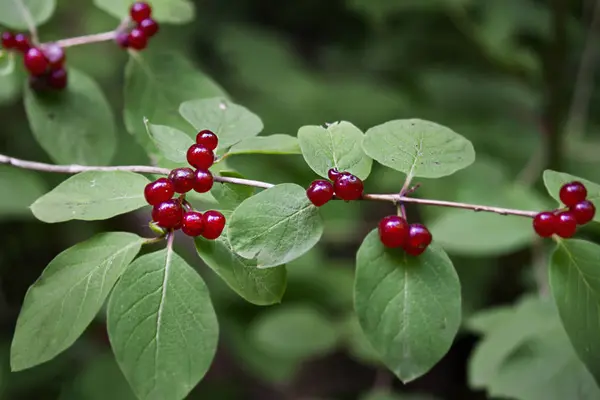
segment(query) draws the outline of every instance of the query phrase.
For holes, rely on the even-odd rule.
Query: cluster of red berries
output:
[[[408,255],[417,256],[424,252],[430,244],[432,240],[432,236],[428,229],[423,224],[410,224],[402,217],[395,215],[391,215],[383,218],[378,225],[378,231],[380,239],[384,246],[391,248],[403,248]]]
[[[332,199],[334,195],[341,199],[346,201],[357,200],[361,198],[363,193],[364,187],[362,180],[348,172],[341,172],[334,168],[328,170],[328,176],[331,181],[321,179],[313,181],[306,191],[308,199],[316,206],[319,207],[325,204]]]
[[[171,171],[167,178],[161,178],[148,184],[145,188],[144,193],[146,201],[153,206],[152,219],[161,228],[173,230],[181,229],[186,235],[195,237],[201,235],[207,239],[215,239],[220,236],[225,226],[225,218],[223,214],[217,211],[211,210],[201,213],[192,209],[191,205],[185,200],[185,193],[193,190],[199,193],[209,192],[213,185],[213,177],[209,169],[214,162],[215,157],[214,152],[218,144],[218,138],[214,133],[208,130],[203,130],[197,134],[196,143],[190,147],[187,153],[187,161],[196,169],[186,168],[178,168]],[[181,194],[178,198],[173,198],[175,193]]]
[[[61,90],[65,88],[67,84],[67,72],[64,66],[65,60],[65,53],[63,48],[56,44],[52,43],[43,45],[38,47],[32,45],[28,36],[22,33],[3,32],[1,38],[2,48],[9,51],[16,51],[23,54],[23,62],[26,69],[30,73],[29,81],[32,88],[36,90],[43,90],[48,89]]]
[[[131,20],[136,24],[132,27],[127,27],[127,31],[123,31],[118,33],[115,40],[122,48],[131,48],[135,50],[143,50],[148,45],[148,39],[155,35],[159,29],[159,25],[155,20],[151,18],[152,10],[151,6],[145,2],[135,2],[130,8],[130,14]]]
[[[563,185],[560,190],[559,195],[561,202],[565,205],[565,209],[560,209],[542,212],[536,215],[533,220],[533,227],[536,233],[542,237],[549,237],[555,234],[563,238],[571,238],[575,233],[578,225],[584,225],[591,221],[595,215],[595,205],[587,199],[587,190],[581,182],[574,181]]]

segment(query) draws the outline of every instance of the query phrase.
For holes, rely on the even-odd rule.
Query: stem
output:
[[[106,32],[88,35],[70,38],[60,40],[53,42],[63,48],[81,45],[113,40],[116,38],[117,32],[116,30],[114,31]]]

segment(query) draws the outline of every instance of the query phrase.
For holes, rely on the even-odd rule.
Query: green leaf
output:
[[[202,260],[226,282],[236,293],[249,302],[258,305],[267,305],[280,303],[286,288],[286,270],[284,266],[266,269],[258,269],[256,261],[244,259],[233,252],[227,238],[220,238],[216,240],[208,240],[198,237],[195,241],[197,251]]]
[[[344,334],[344,338],[347,344],[350,355],[359,361],[363,364],[378,366],[381,366],[380,355],[375,351],[363,332],[355,313],[353,313],[347,320],[345,320],[341,326]]]
[[[511,317],[513,313],[512,307],[504,306],[506,307],[497,307],[492,309],[488,309],[482,312],[476,314],[469,319],[466,323],[467,328],[475,333],[484,334],[489,334]]]
[[[553,295],[564,327],[578,356],[585,364],[596,380],[600,384],[600,343],[598,339],[600,335],[600,245],[580,240],[565,240],[560,242],[551,259],[550,268],[550,282]]]
[[[230,148],[227,152],[228,155],[251,154],[302,154],[298,143],[298,139],[292,136],[283,134],[275,134],[268,136],[263,136],[251,137],[243,140]]]
[[[230,219],[228,234],[231,244],[235,252],[244,258],[257,260],[259,268],[264,268],[282,265],[299,257],[312,248],[319,240],[323,232],[323,223],[317,208],[306,197],[305,189],[295,184],[280,184],[247,199],[235,210]]]
[[[563,206],[560,200],[559,193],[561,186],[568,182],[579,181],[584,184],[588,192],[587,200],[591,201],[595,205],[597,209],[600,209],[600,185],[585,179],[565,173],[549,170],[544,170],[543,177],[544,183],[551,197],[559,202],[559,206],[563,207]],[[600,222],[600,213],[596,213],[593,221]]]
[[[153,123],[172,127],[187,132],[189,126],[178,114],[178,106],[184,101],[198,98],[220,96],[224,95],[223,90],[207,76],[193,66],[189,60],[177,53],[144,51],[146,52],[131,54],[125,70],[125,106],[124,117],[127,130],[136,136],[137,141],[148,151],[156,153],[156,149],[146,132],[144,124],[145,117]]]
[[[359,396],[359,400],[436,400],[437,398],[433,396],[428,394],[412,393],[401,393],[403,394],[393,392],[389,390],[383,389],[377,389],[373,391],[365,394],[360,397]]]
[[[195,17],[195,8],[193,3],[188,0],[152,0],[151,4],[152,8],[152,18],[162,23],[181,24],[187,23],[193,21]],[[101,9],[120,20],[129,16],[129,10],[132,3],[130,0],[94,0],[94,4]]]
[[[303,360],[325,355],[333,351],[337,343],[337,333],[331,319],[311,306],[299,304],[298,305],[278,306],[262,313],[254,320],[249,328],[249,334],[251,339],[259,349],[268,354],[295,360]]]
[[[244,140],[258,135],[263,129],[263,124],[260,118],[244,107],[230,102],[223,98],[213,98],[211,99],[204,99],[187,101],[181,104],[179,111],[182,117],[186,119],[196,130],[208,129],[212,131],[219,137],[219,149],[225,149]]]
[[[387,249],[381,244],[376,229],[366,237],[357,254],[357,264],[354,293],[355,307],[361,327],[374,348],[381,356],[383,362],[404,382],[409,382],[421,376],[431,369],[449,350],[460,325],[461,315],[461,299],[460,284],[452,263],[443,250],[434,244],[419,257],[411,257],[400,249]]]
[[[215,199],[219,204],[221,211],[227,211],[232,212],[246,199],[253,195],[255,190],[250,186],[230,184],[228,183],[215,183],[210,192]],[[228,177],[243,178],[241,174],[229,171],[221,171],[219,175]]]
[[[55,10],[56,4],[56,0],[3,0],[0,4],[0,25],[17,30],[26,30],[30,29],[30,20],[33,25],[41,25],[49,19]]]
[[[146,126],[148,133],[152,138],[161,154],[167,159],[176,163],[187,163],[187,151],[195,142],[190,136],[179,130],[168,126],[150,124],[146,120]]]
[[[472,164],[475,159],[475,152],[471,142],[448,128],[435,123],[418,119],[408,119],[391,121],[371,128],[366,132],[366,136],[363,142],[363,148],[367,155],[384,165],[404,173],[410,177],[438,178],[449,175]]]
[[[0,76],[6,76],[11,74],[14,70],[14,64],[15,66],[14,57],[14,52],[5,51],[0,49]]]
[[[114,115],[108,102],[98,84],[80,71],[69,69],[69,84],[66,90],[40,93],[34,91],[27,85],[25,91],[25,107],[30,126],[34,136],[42,148],[46,151],[53,161],[59,164],[101,165],[110,163],[116,149],[116,131]]]
[[[360,129],[348,122],[343,121],[331,124],[325,128],[320,126],[307,126],[301,127],[298,133],[298,138],[302,151],[303,156],[310,168],[319,175],[327,179],[329,169],[335,168],[339,171],[347,171],[364,180],[370,175],[372,160],[364,152],[361,145],[365,136]]]
[[[169,248],[140,257],[127,269],[115,287],[108,304],[108,331],[112,347],[120,367],[138,398],[142,400],[177,400],[185,398],[206,373],[215,354],[218,338],[218,325],[207,287],[201,277],[180,257]]]
[[[150,181],[140,174],[124,171],[116,171],[104,172],[90,171],[77,174],[64,181],[51,191],[38,199],[31,205],[31,209],[36,218],[47,223],[53,223],[71,220],[103,220],[141,208],[147,204],[144,197],[144,187]]]
[[[143,239],[134,234],[119,232],[99,234],[62,252],[52,260],[40,277],[28,290],[19,316],[11,349],[11,370],[17,371],[31,367],[51,359],[72,345],[98,313],[115,283],[140,249]]]
[[[0,219],[19,217],[31,216],[31,210],[27,207],[46,192],[45,184],[35,172],[16,168],[11,166],[0,166],[0,191],[11,194],[9,195],[0,196]]]

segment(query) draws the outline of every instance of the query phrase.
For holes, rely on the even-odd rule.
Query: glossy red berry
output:
[[[556,233],[557,235],[563,238],[569,238],[573,236],[576,232],[577,225],[577,221],[574,214],[569,211],[565,211],[557,214]]]
[[[581,182],[575,181],[564,184],[561,188],[559,194],[560,200],[568,207],[573,207],[578,203],[585,200],[587,196],[587,190]]]
[[[334,187],[336,196],[337,196],[343,200],[348,201],[360,199],[363,193],[364,188],[363,183],[359,178],[351,174],[347,173],[343,173],[335,180]]]
[[[144,190],[144,195],[146,200],[149,204],[154,206],[171,199],[174,194],[174,186],[171,180],[164,178],[160,178],[155,181],[147,184]]]
[[[168,179],[172,181],[174,187],[174,191],[178,193],[186,193],[193,189],[195,182],[195,175],[194,171],[190,168],[177,168],[172,170],[168,176]]]
[[[26,69],[33,75],[40,75],[44,74],[47,70],[49,63],[45,56],[41,50],[37,48],[31,48],[24,54],[24,64]]]
[[[51,71],[47,78],[47,83],[49,87],[53,89],[60,90],[64,89],[67,85],[67,72],[64,68],[60,68]]]
[[[19,33],[14,36],[14,42],[15,44],[14,48],[24,53],[28,51],[31,47],[31,45],[28,36],[22,33]]]
[[[380,239],[384,246],[391,248],[396,248],[405,246],[408,238],[409,229],[409,225],[405,219],[399,216],[393,215],[383,217],[378,226],[378,231]]]
[[[328,176],[330,180],[335,182],[336,180],[341,174],[336,168],[330,168],[328,172]]]
[[[167,229],[172,229],[180,227],[182,223],[183,215],[183,208],[180,203],[178,199],[173,199],[160,203],[153,208],[152,213],[152,219],[160,226]]]
[[[148,3],[144,2],[135,2],[130,8],[130,15],[132,20],[138,23],[150,17],[152,11],[151,7]]]
[[[204,193],[210,191],[213,185],[214,181],[213,176],[210,171],[206,170],[199,170],[201,169],[195,171],[195,181],[193,189],[199,193]]]
[[[125,49],[129,47],[129,33],[125,32],[121,32],[116,35],[115,40],[115,41],[121,48]]]
[[[202,217],[203,227],[202,237],[212,240],[218,238],[221,234],[225,226],[226,221],[224,215],[218,211],[210,210],[204,213]]]
[[[533,227],[535,232],[541,237],[549,237],[556,233],[557,233],[558,217],[554,213],[550,212],[541,212],[536,215],[533,220]]]
[[[594,204],[587,200],[578,203],[574,206],[569,209],[574,215],[579,225],[583,225],[589,223],[594,218],[596,210]]]
[[[420,224],[411,224],[409,227],[408,237],[404,248],[407,254],[414,256],[417,256],[423,253],[427,248],[430,244],[432,240],[432,235],[424,225]]]
[[[198,236],[202,233],[203,229],[203,222],[202,213],[195,211],[185,212],[183,216],[182,230],[186,235],[194,237]]]
[[[138,28],[133,28],[129,34],[127,40],[127,46],[135,50],[143,50],[147,45],[147,36],[142,30]]]
[[[16,46],[15,37],[13,33],[9,32],[3,32],[1,36],[1,44],[3,49],[7,50],[14,49]]]
[[[188,149],[187,154],[187,160],[189,164],[198,169],[207,170],[213,165],[214,161],[214,155],[213,151],[206,147],[198,144],[194,144]]]
[[[43,52],[45,57],[52,68],[60,68],[64,64],[66,56],[63,48],[58,45],[53,43],[54,44],[49,44],[43,47]]]
[[[210,150],[214,151],[218,145],[218,138],[212,131],[208,130],[202,130],[197,134],[196,139],[197,144],[205,147]]]
[[[308,188],[306,192],[308,198],[315,206],[319,207],[325,204],[333,198],[334,192],[334,188],[331,182],[324,180],[314,180]]]
[[[152,37],[153,36],[157,33],[159,29],[159,25],[156,21],[151,18],[146,18],[139,23],[138,28],[142,30],[148,38]]]

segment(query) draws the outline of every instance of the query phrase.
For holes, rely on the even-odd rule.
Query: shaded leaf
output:
[[[6,76],[11,74],[14,70],[15,61],[14,60],[14,52],[10,52],[6,51],[0,49],[0,76]]]
[[[56,7],[56,0],[4,0],[0,2],[0,25],[13,29],[20,30],[29,30],[29,20],[35,25],[40,25],[47,21],[52,15]]]
[[[195,8],[193,3],[188,0],[152,0],[151,4],[152,8],[152,18],[159,22],[165,23],[180,24],[191,22],[195,17]],[[93,0],[96,6],[120,20],[129,16],[129,10],[132,2],[128,0]]]
[[[210,192],[215,199],[219,204],[221,211],[227,211],[231,212],[244,201],[244,200],[253,195],[254,191],[254,187],[227,183],[215,183]],[[218,175],[238,178],[243,178],[242,174],[230,171],[221,171]]]
[[[167,159],[176,163],[187,163],[187,151],[195,142],[190,136],[179,130],[168,126],[150,124],[146,120],[146,125],[148,132],[161,154]]]
[[[0,196],[0,219],[5,219],[15,217],[23,217],[32,215],[28,205],[32,204],[36,199],[44,194],[46,190],[44,181],[34,172],[9,166],[0,166],[0,191],[6,193],[10,192],[10,195]]]
[[[289,135],[281,134],[275,134],[268,136],[261,136],[251,137],[243,140],[231,147],[227,152],[228,155],[245,154],[301,154],[301,150],[297,138]]]
[[[551,197],[558,201],[561,208],[563,206],[560,200],[559,193],[561,186],[568,182],[579,181],[584,184],[588,192],[587,200],[591,201],[595,205],[596,209],[600,209],[600,185],[585,179],[565,173],[549,170],[544,170],[543,177],[544,183]],[[600,222],[600,211],[594,217],[593,221]]]

